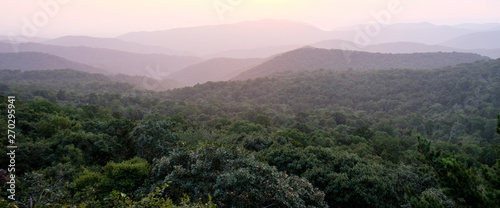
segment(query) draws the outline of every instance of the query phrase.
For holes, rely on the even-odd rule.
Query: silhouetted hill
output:
[[[402,54],[393,54],[373,53],[354,51],[347,51],[334,49],[330,50],[310,47],[305,47],[300,49],[294,50],[277,56],[265,62],[242,73],[233,79],[240,80],[250,79],[267,76],[276,72],[289,71],[304,71],[324,69],[335,70],[345,70],[351,68],[357,70],[386,69],[396,68],[405,69],[429,69],[455,65],[461,63],[467,63],[482,60],[486,60],[490,58],[475,54],[467,53],[424,53]]]
[[[106,73],[104,70],[83,64],[75,62],[56,56],[50,54],[34,52],[21,52],[19,53],[0,53],[0,69],[23,70],[21,71],[40,70],[65,69],[73,69],[75,70],[93,73]]]
[[[219,58],[215,58],[185,68],[169,75],[167,78],[172,79],[179,81],[184,84],[190,86],[194,85],[198,83],[204,83],[210,81],[226,81],[255,65],[262,63],[265,59],[241,59]]]
[[[22,52],[40,52],[52,54],[69,60],[82,63],[104,69],[110,73],[145,76],[151,76],[157,78],[164,77],[170,73],[181,69],[192,64],[202,61],[201,58],[189,56],[174,56],[159,54],[140,54],[107,49],[83,47],[68,47],[49,45],[34,43],[22,43],[15,46]],[[0,52],[13,52],[13,47],[8,43],[4,43],[0,42]]]
[[[69,47],[74,46],[81,46],[95,48],[103,48],[128,52],[135,53],[151,54],[154,53],[170,55],[192,55],[188,52],[177,51],[157,46],[144,45],[136,43],[124,41],[119,39],[113,38],[103,38],[83,36],[65,36],[63,37],[57,38],[45,41],[42,43],[45,44],[63,46]]]

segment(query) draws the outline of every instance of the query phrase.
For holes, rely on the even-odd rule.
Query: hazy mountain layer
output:
[[[114,38],[102,38],[82,36],[66,36],[62,37],[49,40],[43,42],[43,44],[47,44],[54,45],[71,47],[72,46],[80,46],[96,48],[102,48],[122,51],[134,53],[140,53],[149,54],[154,53],[170,55],[193,55],[188,52],[177,51],[157,46],[142,45],[137,43],[129,42]]]
[[[34,52],[21,52],[19,53],[0,53],[0,69],[23,70],[21,71],[41,70],[64,69],[73,69],[75,70],[93,73],[108,73],[101,69],[87,65],[75,62],[56,56],[50,54]]]
[[[215,58],[185,68],[169,75],[167,78],[176,80],[181,82],[186,85],[190,86],[194,85],[198,83],[204,83],[210,81],[225,81],[229,80],[235,76],[246,70],[263,62],[265,59],[241,59],[219,58]]]
[[[189,56],[173,56],[158,54],[142,54],[125,52],[121,51],[97,48],[81,47],[68,47],[49,45],[34,43],[23,43],[12,46],[11,44],[0,42],[0,52],[11,52],[15,49],[21,52],[25,52],[27,51],[49,53],[69,60],[78,62],[104,69],[110,73],[147,76],[157,78],[165,77],[170,73],[178,70],[190,65],[201,61],[201,58]]]
[[[464,35],[448,41],[441,43],[441,45],[457,48],[466,49],[491,49],[500,48],[500,29],[495,31],[481,32],[470,34]]]

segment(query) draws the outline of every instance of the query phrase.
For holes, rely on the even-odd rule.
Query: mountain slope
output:
[[[304,71],[324,69],[337,70],[345,70],[350,68],[359,70],[401,68],[406,69],[430,69],[482,60],[490,59],[476,54],[464,53],[425,53],[403,54],[388,54],[338,50],[334,49],[331,50],[306,47],[296,50],[281,54],[265,62],[242,73],[233,79],[240,80],[250,79],[267,76],[277,72],[288,71]]]
[[[65,36],[63,37],[57,38],[45,41],[42,43],[45,44],[63,46],[69,47],[74,46],[81,46],[95,48],[103,48],[107,49],[123,51],[127,52],[136,53],[150,54],[154,53],[170,55],[189,55],[189,52],[184,52],[172,50],[166,48],[155,46],[144,45],[136,43],[124,41],[119,39],[113,38],[104,38],[81,36]]]
[[[356,50],[368,52],[391,53],[414,53],[437,52],[455,52],[476,53],[485,56],[487,56],[493,59],[500,58],[500,49],[497,48],[493,49],[461,49],[453,48],[445,46],[437,45],[429,45],[420,43],[410,42],[397,42],[377,44],[365,46],[361,46],[357,45],[353,42],[341,40],[326,40],[311,44],[311,46],[319,48],[330,49],[352,50]]]
[[[500,29],[495,31],[479,32],[458,37],[454,39],[441,43],[441,45],[457,48],[464,49],[491,49],[500,48]]]
[[[227,82],[209,83],[167,92],[167,99],[178,100],[189,103],[212,104],[214,100],[219,103],[219,107],[225,105],[229,108],[245,104],[270,106],[283,104],[289,106],[295,113],[302,112],[312,112],[324,108],[318,114],[338,109],[352,109],[351,113],[359,110],[370,113],[382,112],[402,114],[410,114],[418,111],[423,115],[432,117],[439,113],[455,113],[466,106],[484,109],[491,118],[496,118],[498,110],[496,106],[500,106],[500,59],[481,61],[436,69],[425,70],[395,69],[364,71],[308,71],[281,73],[265,78],[236,82]],[[483,102],[495,103],[492,106],[477,104]],[[463,112],[478,112],[476,111],[459,111]]]
[[[21,52],[19,53],[0,53],[0,69],[7,69],[27,71],[34,70],[41,70],[64,69],[72,69],[85,72],[96,73],[106,73],[104,70],[83,64],[67,60],[63,58],[49,54],[44,53],[32,52]]]
[[[198,83],[204,83],[210,81],[226,81],[251,67],[259,64],[265,60],[263,59],[241,59],[219,58],[215,58],[185,68],[169,75],[167,78],[176,80],[181,82],[189,86],[194,85]]]
[[[69,60],[82,63],[104,69],[110,73],[145,76],[160,78],[165,76],[172,72],[176,71],[192,64],[202,61],[201,58],[189,56],[173,56],[158,54],[139,54],[107,49],[83,47],[68,47],[49,45],[34,43],[22,43],[17,45],[17,49],[22,52],[40,52],[52,54]],[[0,42],[0,52],[12,52],[12,47],[10,44]]]

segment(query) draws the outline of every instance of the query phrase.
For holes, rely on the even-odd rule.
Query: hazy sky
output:
[[[112,37],[133,31],[149,31],[212,24],[225,24],[248,20],[271,19],[281,19],[305,22],[326,30],[347,26],[366,23],[375,20],[371,13],[389,9],[390,2],[399,2],[402,12],[392,15],[391,23],[404,22],[428,22],[436,24],[483,23],[491,22],[500,23],[500,0],[356,0],[6,0],[0,0],[0,35],[27,33],[42,37],[54,37],[66,35],[86,35],[102,37]],[[49,5],[44,10],[42,5]]]

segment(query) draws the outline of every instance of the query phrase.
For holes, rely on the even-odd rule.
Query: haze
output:
[[[255,0],[228,1],[224,0],[192,0],[178,1],[168,0],[162,1],[150,0],[146,1],[132,0],[108,0],[104,1],[92,0],[60,0],[60,8],[36,34],[37,37],[53,38],[68,35],[82,35],[100,37],[115,37],[130,32],[163,30],[172,28],[233,23],[250,20],[273,19],[300,21],[313,25],[321,29],[326,30],[367,23],[373,19],[371,12],[387,9],[389,0],[373,0],[369,1],[355,0],[346,1],[340,0],[319,0],[315,1],[295,0],[275,0],[271,1]],[[392,18],[391,23],[408,23],[427,22],[439,25],[452,25],[462,23],[484,23],[500,21],[500,2],[493,0],[468,1],[462,0],[443,0],[439,1],[424,0],[420,1],[400,1],[402,11]],[[43,11],[39,4],[56,1],[46,0],[30,1],[3,1],[0,10],[0,33],[4,35],[11,34],[21,34],[25,18],[31,21],[38,11]],[[218,12],[214,5],[218,5],[225,12]]]

